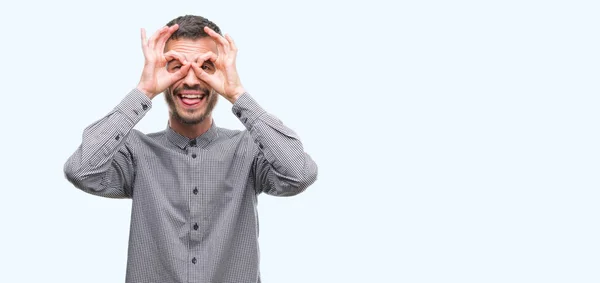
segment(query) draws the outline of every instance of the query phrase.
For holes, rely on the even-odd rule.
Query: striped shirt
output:
[[[231,109],[245,127],[244,131],[223,129],[216,126],[214,122],[209,130],[195,139],[189,139],[175,132],[169,127],[163,131],[146,135],[133,128],[151,108],[151,99],[135,88],[107,115],[84,130],[81,144],[64,166],[65,176],[76,187],[88,193],[111,198],[132,198],[132,207],[126,278],[127,283],[173,282],[238,283],[260,282],[258,236],[257,197],[261,192],[277,196],[290,196],[300,193],[317,179],[317,166],[303,148],[298,136],[275,117],[265,112],[247,92],[241,95]]]

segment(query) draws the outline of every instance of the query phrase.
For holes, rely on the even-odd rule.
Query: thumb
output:
[[[173,73],[172,74],[171,79],[172,83],[181,79],[185,77],[188,73],[190,69],[191,65],[192,64],[184,64],[179,70]]]
[[[216,72],[212,74],[210,74],[203,70],[198,64],[194,63],[193,62],[192,67],[192,68],[198,78],[203,81],[207,83],[212,88],[218,91],[219,83],[219,78],[217,77],[216,76],[218,72]]]

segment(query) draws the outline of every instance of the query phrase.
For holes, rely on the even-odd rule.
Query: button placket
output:
[[[187,141],[186,151],[188,156],[187,169],[190,177],[189,182],[191,186],[190,194],[189,211],[187,226],[189,238],[189,252],[188,263],[190,266],[190,272],[192,272],[192,278],[196,278],[200,275],[195,273],[199,272],[199,266],[204,265],[202,256],[203,256],[201,244],[202,231],[200,222],[202,209],[201,204],[204,197],[203,184],[201,176],[201,171],[199,167],[199,162],[203,159],[202,150],[198,145],[197,140],[193,139]]]
[[[192,193],[191,201],[190,214],[190,220],[193,225],[190,225],[190,239],[192,246],[197,246],[194,242],[198,241],[197,238],[198,231],[197,231],[199,227],[197,223],[194,219],[198,212],[195,208],[195,203],[198,203],[200,201],[199,190],[198,186],[194,186]],[[190,254],[192,257],[190,261],[192,265],[197,265],[198,261],[197,257],[199,250],[191,249]]]
[[[199,148],[195,146],[191,146],[192,142],[189,142],[188,145],[187,150],[188,154],[193,160],[194,163],[196,161],[193,159],[197,159],[199,156]],[[192,167],[195,167],[193,164]],[[195,143],[194,141],[194,145],[196,145]]]
[[[200,208],[195,204],[200,204],[202,196],[199,193],[199,189],[196,185],[192,191],[194,195],[192,197],[190,212],[191,212],[189,225],[190,240],[194,242],[198,242],[202,241],[202,231],[200,228],[199,219],[201,219],[201,212],[196,209]]]

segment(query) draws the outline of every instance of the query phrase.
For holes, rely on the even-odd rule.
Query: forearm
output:
[[[65,163],[64,169],[67,179],[77,187],[87,192],[110,197],[124,197],[122,188],[106,188],[106,183],[120,183],[124,186],[127,185],[128,176],[124,176],[123,171],[129,173],[130,161],[126,152],[119,153],[133,128],[151,107],[151,102],[144,94],[135,88],[107,115],[86,128],[83,133],[81,144]],[[116,179],[116,182],[106,182],[108,173],[112,179]]]
[[[318,169],[316,164],[308,154],[304,151],[304,147],[297,134],[272,115],[263,110],[254,100],[249,94],[245,93],[239,97],[233,107],[233,111],[236,115],[249,131],[251,136],[256,144],[265,164],[257,164],[257,173],[262,180],[266,181],[272,191],[271,194],[282,195],[293,195],[301,192],[309,186],[316,180]]]

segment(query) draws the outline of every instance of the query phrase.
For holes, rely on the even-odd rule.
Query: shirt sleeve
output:
[[[135,173],[132,148],[127,141],[133,128],[151,108],[151,100],[141,91],[134,89],[110,112],[106,116],[90,125],[84,130],[81,144],[75,152],[69,157],[64,166],[65,177],[76,187],[88,193],[111,198],[130,198],[132,194],[132,186]]]
[[[308,154],[304,151],[302,143],[296,133],[284,125],[281,121],[261,108],[258,104],[248,93],[244,93],[237,99],[232,108],[233,112],[244,125],[249,132],[257,147],[257,154],[254,161],[253,169],[257,191],[277,196],[290,196],[298,194],[315,182],[317,178],[318,168],[316,164]]]

